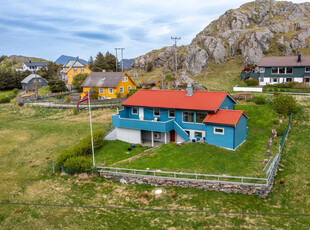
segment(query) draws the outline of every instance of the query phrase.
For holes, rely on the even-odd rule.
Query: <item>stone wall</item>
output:
[[[188,188],[193,188],[206,190],[213,191],[219,191],[229,193],[236,193],[256,195],[262,198],[266,198],[271,190],[273,185],[273,177],[268,186],[264,185],[266,184],[259,185],[243,184],[239,183],[235,183],[211,182],[201,180],[179,179],[168,178],[158,177],[149,177],[141,175],[127,175],[110,172],[100,172],[100,175],[106,178],[115,180],[116,181],[120,181],[123,183],[128,183],[149,184],[155,186],[172,186]]]

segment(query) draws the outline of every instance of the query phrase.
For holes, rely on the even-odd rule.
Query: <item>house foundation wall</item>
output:
[[[127,142],[137,144],[141,144],[141,132],[140,130],[130,129],[116,127],[116,139]]]

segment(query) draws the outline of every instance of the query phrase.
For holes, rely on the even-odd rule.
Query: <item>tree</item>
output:
[[[73,82],[73,88],[79,90],[77,91],[82,92],[82,88],[81,86],[83,82],[84,82],[88,75],[89,74],[80,74],[82,73],[79,74],[75,76],[74,75]]]
[[[94,61],[92,56],[90,56],[90,59],[88,61],[89,68],[92,69],[94,64]]]
[[[117,63],[117,69],[116,66],[116,57],[112,54],[108,52],[107,52],[105,56],[104,67],[104,69],[108,72],[115,72],[119,70],[119,63]]]
[[[93,100],[97,100],[98,98],[99,93],[99,89],[96,87],[92,88],[90,90],[90,99]]]
[[[38,72],[39,75],[49,81],[50,80],[58,80],[59,78],[60,73],[62,66],[53,62],[49,62],[48,65],[40,69]]]
[[[147,69],[146,67],[147,72],[151,72],[153,70],[153,66],[152,62],[148,62],[147,65]]]
[[[99,52],[96,57],[96,59],[92,68],[90,69],[94,72],[101,72],[104,68],[105,57],[104,56],[101,52]]]
[[[51,92],[63,92],[67,91],[67,90],[66,86],[64,82],[60,80],[50,80],[48,83],[48,84],[50,88]]]

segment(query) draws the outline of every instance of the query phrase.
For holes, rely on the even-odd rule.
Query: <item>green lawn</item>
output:
[[[284,149],[281,161],[280,170],[275,179],[274,187],[267,199],[262,199],[256,196],[237,194],[228,194],[219,192],[173,187],[155,187],[148,185],[129,184],[125,185],[102,178],[51,175],[51,165],[60,150],[70,147],[89,133],[89,123],[87,111],[83,111],[74,116],[71,110],[52,110],[33,107],[27,107],[20,108],[11,104],[0,104],[0,202],[17,202],[68,205],[111,206],[142,208],[192,210],[274,213],[310,214],[310,166],[309,150],[310,122],[310,99],[303,99],[298,102],[304,108],[304,112],[293,117],[294,122]],[[157,212],[114,209],[102,209],[8,205],[0,204],[0,229],[308,229],[310,224],[310,216],[294,216],[204,213]],[[105,129],[110,127],[112,110],[96,110],[94,114],[94,129]],[[154,195],[154,190],[159,188],[163,189],[163,195]],[[257,137],[265,131],[256,133]]]
[[[10,91],[0,91],[0,97],[9,96],[13,96],[14,95],[13,90],[8,90]]]
[[[116,166],[120,167],[142,169],[148,168],[153,169],[159,169],[167,171],[173,171],[199,173],[212,174],[222,174],[238,176],[254,176],[260,177],[264,176],[263,168],[264,168],[263,160],[269,157],[265,156],[267,148],[268,138],[271,134],[271,129],[278,127],[271,121],[279,120],[279,116],[275,114],[269,104],[261,106],[256,105],[251,102],[237,105],[236,109],[244,110],[249,115],[248,124],[248,139],[236,151],[228,150],[203,143],[188,143],[178,146],[174,143],[164,145],[150,152],[147,156],[128,162],[117,164]],[[280,136],[273,143],[271,154],[275,156],[278,152],[280,140]]]

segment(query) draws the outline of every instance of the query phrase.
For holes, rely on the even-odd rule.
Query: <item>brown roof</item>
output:
[[[127,76],[126,72],[91,72],[85,80],[82,85],[82,87],[101,87],[105,88],[106,87],[110,87],[115,88],[121,80],[122,78],[126,73]]]
[[[258,65],[258,66],[263,67],[282,67],[291,66],[293,67],[298,66],[310,66],[310,56],[301,56],[301,62],[297,62],[298,57],[296,56],[275,56],[271,57],[262,57]]]

